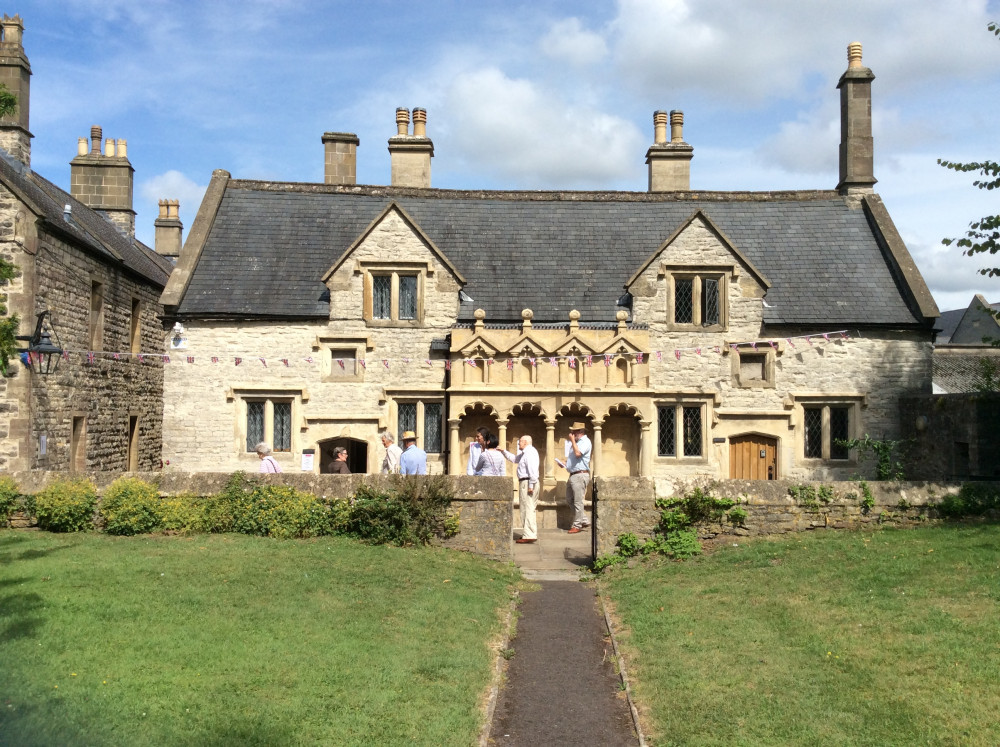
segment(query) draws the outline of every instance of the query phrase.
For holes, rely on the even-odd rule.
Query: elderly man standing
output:
[[[416,445],[416,434],[412,431],[406,431],[402,434],[403,450],[400,459],[400,472],[404,475],[427,475],[427,456],[425,451]]]
[[[522,435],[518,442],[518,453],[515,455],[503,449],[503,453],[507,460],[517,465],[517,475],[519,483],[519,503],[522,522],[522,537],[515,541],[521,545],[537,542],[536,510],[539,490],[539,471],[540,459],[537,450],[532,444],[532,438],[527,435]]]
[[[569,438],[566,442],[566,463],[556,460],[557,465],[565,468],[569,473],[566,491],[566,502],[573,508],[574,514],[573,524],[567,533],[578,533],[590,526],[584,508],[584,498],[590,478],[590,464],[592,449],[592,444],[585,432],[585,423],[575,421],[570,427]]]
[[[399,446],[395,444],[395,439],[393,433],[388,431],[383,431],[380,435],[381,442],[386,451],[382,464],[381,474],[394,474],[399,472],[402,450]]]

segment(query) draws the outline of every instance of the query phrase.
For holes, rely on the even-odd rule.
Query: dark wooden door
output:
[[[730,438],[730,478],[737,479],[772,480],[778,479],[777,462],[777,439],[753,434]]]

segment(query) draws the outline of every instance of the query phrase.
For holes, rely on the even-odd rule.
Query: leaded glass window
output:
[[[701,456],[702,452],[702,408],[699,406],[683,408],[683,424],[684,456]]]
[[[415,319],[417,316],[417,276],[400,275],[399,278],[399,319]]]
[[[374,275],[372,278],[372,317],[378,319],[391,319],[392,286],[392,277],[389,275]]]
[[[247,401],[246,451],[251,452],[255,451],[256,446],[264,440],[264,435],[265,401]]]
[[[674,283],[675,294],[674,303],[674,321],[677,323],[693,323],[693,279],[689,278],[675,278]]]
[[[424,408],[424,448],[427,453],[440,453],[442,440],[441,417],[442,407],[441,403],[425,403]]]
[[[657,440],[659,456],[676,456],[676,420],[675,407],[671,406],[658,407],[658,435]]]
[[[701,297],[702,307],[702,326],[718,325],[720,320],[719,307],[719,280],[714,278],[702,278],[702,293]]]
[[[822,407],[811,407],[809,408],[804,408],[804,456],[808,458],[822,458]]]
[[[843,406],[830,406],[830,435],[831,439],[830,454],[830,458],[844,460],[848,459],[849,451],[847,447],[838,443],[838,441],[845,441],[849,439],[849,407]]]
[[[279,451],[286,452],[291,450],[291,402],[275,402],[273,405],[273,431],[274,435],[272,447],[274,451]]]
[[[414,431],[415,434],[417,428],[416,415],[417,408],[416,403],[399,403],[397,412],[398,414],[398,430],[400,434],[400,438],[402,438],[401,434],[406,431]]]

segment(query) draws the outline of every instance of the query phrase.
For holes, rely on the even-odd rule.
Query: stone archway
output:
[[[334,460],[333,452],[335,447],[342,446],[348,450],[348,467],[352,473],[362,474],[368,472],[368,443],[364,440],[343,436],[318,442],[319,473],[324,474],[331,473],[331,465]]]
[[[476,402],[465,407],[460,415],[459,434],[459,445],[460,453],[458,462],[460,466],[457,474],[465,474],[469,455],[469,444],[474,441],[477,428],[486,427],[494,434],[498,434],[499,417],[495,409],[489,404],[481,402]]]
[[[640,475],[641,450],[642,446],[639,416],[636,408],[626,403],[621,403],[609,409],[604,419],[602,431],[601,460],[600,472],[602,476],[636,476]]]
[[[519,437],[526,435],[531,437],[533,445],[539,453],[542,476],[544,476],[544,465],[547,457],[546,442],[546,431],[545,418],[538,404],[525,402],[514,406],[508,419],[506,431],[507,443],[501,445],[516,454]]]

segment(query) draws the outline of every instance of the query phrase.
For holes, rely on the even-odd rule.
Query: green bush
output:
[[[946,518],[959,518],[969,516],[981,516],[991,511],[1000,511],[1000,491],[995,485],[987,483],[963,483],[958,494],[944,496],[937,506],[938,514]]]
[[[100,504],[100,512],[104,519],[104,529],[107,534],[129,536],[153,532],[161,526],[162,517],[158,487],[138,478],[122,477],[114,481],[106,490]]]
[[[204,530],[212,533],[239,532],[252,534],[257,532],[246,532],[247,525],[245,521],[238,522],[236,518],[247,512],[250,506],[250,496],[259,482],[242,471],[237,471],[231,477],[221,492],[207,498],[204,507]]]
[[[164,531],[181,534],[188,534],[206,531],[205,509],[206,501],[201,497],[188,493],[163,499],[160,506],[161,516],[161,527]]]
[[[261,535],[279,538],[302,538],[320,536],[330,533],[330,522],[331,514],[329,508],[317,496],[284,486],[267,484],[257,486],[250,496],[249,515],[244,516],[240,524],[252,527]]]
[[[56,481],[34,496],[34,512],[41,529],[54,532],[69,532],[84,531],[93,528],[94,513],[97,502],[97,492],[95,487],[87,478]]]
[[[13,478],[3,474],[0,478],[0,528],[8,525],[11,516],[15,511],[19,510],[21,504],[19,488]]]
[[[448,517],[447,510],[454,496],[447,478],[440,476],[423,479],[411,479],[396,475],[384,491],[368,485],[362,485],[350,502],[350,512],[337,520],[337,533],[354,537],[373,544],[391,544],[399,546],[428,544],[434,537],[449,537],[458,532],[456,517]]]

